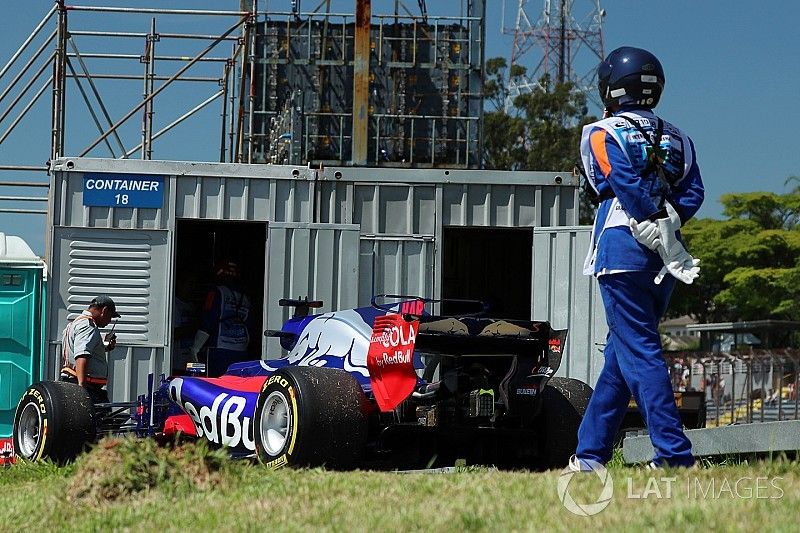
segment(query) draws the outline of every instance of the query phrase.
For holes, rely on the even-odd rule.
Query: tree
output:
[[[751,193],[726,194],[721,197],[721,201],[725,207],[724,214],[732,218],[746,218],[755,222],[764,229],[792,229],[800,226],[800,194],[779,195],[769,192],[749,192]]]
[[[509,113],[504,110],[506,98],[509,94],[505,83],[507,66],[504,58],[493,58],[486,61],[487,80],[484,86],[484,97],[495,110],[484,112],[484,166],[488,168],[510,170],[572,171],[579,160],[579,143],[583,126],[598,119],[588,115],[585,95],[570,82],[552,85],[546,77],[540,80],[540,87],[552,87],[551,91],[537,90],[517,96]],[[579,212],[581,224],[591,223],[594,213],[594,206],[582,190]],[[514,65],[511,75],[519,78],[525,74],[525,68]]]
[[[670,315],[690,314],[705,322],[769,319],[800,320],[800,188],[793,191],[783,195],[771,193],[758,192],[722,195],[721,200],[727,220],[715,220],[707,219],[690,221],[682,231],[690,252],[701,260],[701,277],[689,287],[679,284],[670,307]]]

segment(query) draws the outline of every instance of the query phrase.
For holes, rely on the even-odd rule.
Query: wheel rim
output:
[[[276,391],[269,394],[265,401],[261,416],[260,425],[261,442],[266,452],[271,456],[275,456],[279,455],[286,445],[292,423],[291,418],[291,413],[287,398],[281,393]]]
[[[18,423],[17,438],[20,455],[26,458],[33,458],[39,445],[41,436],[42,422],[41,414],[37,404],[31,402],[24,407]]]

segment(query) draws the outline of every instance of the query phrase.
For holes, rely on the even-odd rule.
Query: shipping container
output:
[[[110,294],[122,315],[115,327],[119,346],[109,355],[111,398],[126,401],[144,390],[148,373],[171,373],[175,354],[174,311],[176,297],[199,304],[213,267],[221,258],[238,261],[260,332],[278,328],[291,311],[278,305],[279,298],[307,297],[325,302],[319,312],[370,304],[371,295],[383,293],[417,295],[432,298],[471,298],[487,301],[497,317],[549,319],[556,328],[571,328],[562,371],[587,380],[597,376],[592,357],[605,336],[595,285],[579,271],[589,238],[588,228],[576,227],[578,216],[577,179],[568,173],[338,167],[314,168],[287,166],[75,158],[61,158],[52,163],[47,261],[53,267],[49,292],[47,376],[55,377],[60,363],[61,331],[98,293]],[[260,336],[250,342],[252,358],[281,356],[278,340]],[[460,313],[459,304],[444,303],[437,312]]]

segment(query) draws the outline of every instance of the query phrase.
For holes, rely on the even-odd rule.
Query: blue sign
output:
[[[164,177],[160,176],[121,174],[103,173],[86,173],[84,177],[83,206],[104,207],[158,208],[163,207],[164,189]]]

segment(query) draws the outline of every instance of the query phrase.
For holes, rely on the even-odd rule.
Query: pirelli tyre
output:
[[[258,398],[255,414],[254,437],[258,457],[267,467],[276,468],[287,466],[323,466],[334,469],[349,469],[357,467],[363,455],[367,433],[367,422],[365,412],[365,397],[361,387],[353,376],[342,370],[311,367],[287,367],[279,370],[267,379]]]
[[[31,385],[25,392],[19,402],[15,414],[13,426],[14,449],[17,456],[32,461],[48,459],[60,464],[74,460],[96,436],[96,427],[93,404],[87,391],[79,385],[65,382],[44,381]]]
[[[578,441],[577,433],[592,394],[592,388],[580,380],[569,378],[554,377],[549,380],[542,393],[542,410],[540,416],[544,432],[542,445],[544,468],[562,468],[566,466],[571,455],[575,453]]]

